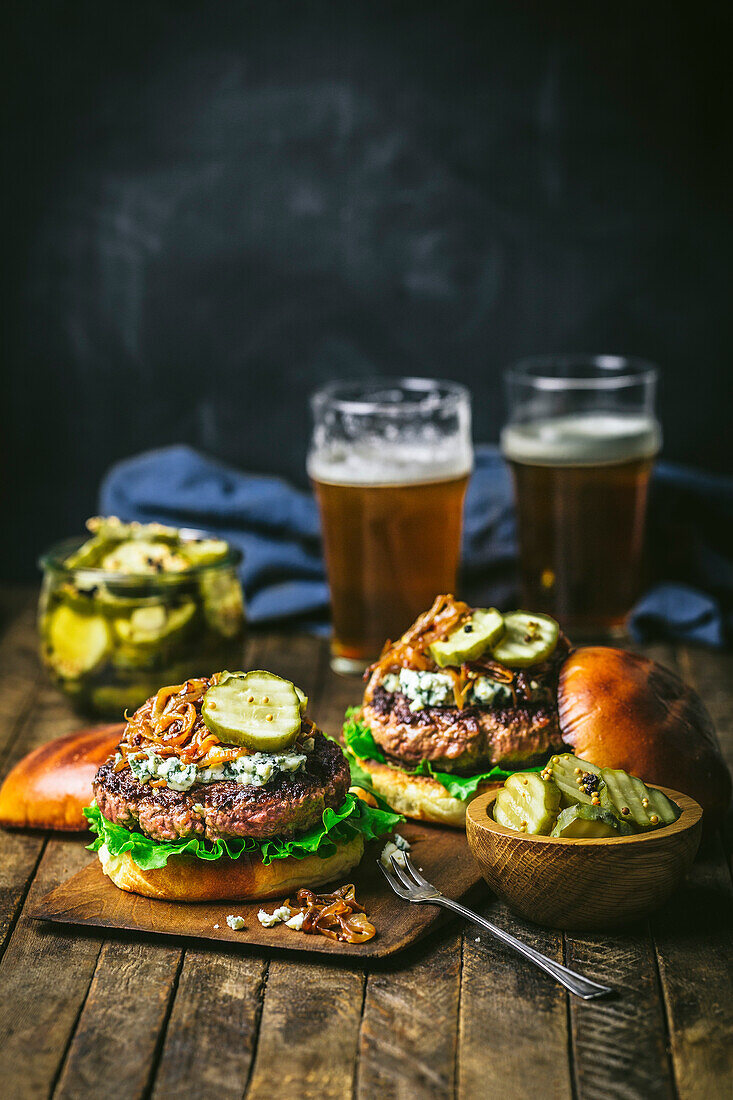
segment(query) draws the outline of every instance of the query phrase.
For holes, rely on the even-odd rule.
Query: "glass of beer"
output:
[[[510,420],[501,433],[501,447],[512,471],[517,510],[520,573],[523,601],[526,607],[549,613],[574,635],[622,634],[624,620],[640,592],[647,495],[652,465],[661,445],[661,429],[655,415],[656,367],[643,361],[614,356],[539,357],[522,361],[506,372]]]
[[[307,467],[319,503],[332,612],[332,667],[340,673],[362,672],[379,654],[386,640],[397,638],[440,592],[454,592],[459,561],[464,497],[473,458],[470,419],[470,395],[465,387],[451,382],[410,378],[329,383],[311,398],[314,427]]]

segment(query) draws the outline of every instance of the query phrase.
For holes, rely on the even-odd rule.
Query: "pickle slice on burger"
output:
[[[302,723],[299,695],[291,682],[265,671],[252,671],[240,676],[232,675],[207,690],[202,703],[202,717],[208,728],[225,742],[242,745],[251,750],[269,752],[290,747],[296,739]]]
[[[494,658],[512,668],[525,667],[540,663],[550,658],[556,647],[559,635],[559,626],[555,620],[546,615],[517,611],[504,616],[505,631],[491,652]]]
[[[489,609],[476,609],[468,619],[453,630],[447,638],[433,642],[429,648],[430,655],[439,667],[460,666],[466,662],[480,658],[483,654],[500,640],[505,631],[504,618],[494,607]]]

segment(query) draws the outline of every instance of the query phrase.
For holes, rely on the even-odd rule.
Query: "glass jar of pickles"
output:
[[[245,621],[243,598],[237,568],[243,555],[224,541],[200,533],[152,524],[124,523],[113,517],[88,520],[89,539],[60,542],[39,560],[44,576],[39,605],[40,655],[53,681],[82,713],[122,719],[124,710],[133,711],[164,684],[179,683],[192,676],[204,676],[225,668],[237,668],[241,663]]]

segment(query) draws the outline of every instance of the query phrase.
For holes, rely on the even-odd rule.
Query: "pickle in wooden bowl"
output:
[[[113,517],[88,520],[89,538],[60,542],[39,560],[44,574],[38,616],[41,656],[52,680],[82,714],[119,718],[126,709],[133,710],[163,685],[241,665],[245,623],[244,603],[238,571],[242,553],[225,542],[202,533],[151,524],[127,524]]]

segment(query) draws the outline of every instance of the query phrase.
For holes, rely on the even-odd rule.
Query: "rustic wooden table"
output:
[[[0,866],[0,1095],[8,1098],[83,1097],[237,1098],[448,1097],[530,1100],[676,1097],[706,1100],[733,1096],[733,961],[730,845],[715,837],[702,851],[687,884],[652,921],[613,935],[561,935],[521,923],[489,896],[479,908],[541,950],[620,990],[617,999],[585,1004],[568,997],[558,986],[475,930],[454,922],[388,963],[365,969],[282,953],[258,953],[148,937],[144,939],[42,924],[27,915],[28,906],[91,859],[82,839],[16,832],[2,834],[3,856]],[[0,599],[0,751],[1,775],[31,748],[80,724],[65,702],[46,682],[37,661],[33,593],[6,590]],[[360,685],[330,674],[325,643],[310,637],[265,635],[249,641],[247,664],[285,673],[309,690],[314,718],[329,732],[337,732],[345,706],[357,700]],[[733,657],[703,651],[657,647],[647,652],[679,671],[700,691],[716,721],[729,761],[733,763]]]

